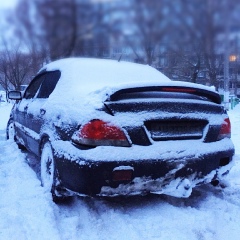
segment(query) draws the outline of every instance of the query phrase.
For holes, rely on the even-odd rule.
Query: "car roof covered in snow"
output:
[[[61,78],[53,94],[61,95],[64,91],[65,95],[80,95],[85,97],[90,93],[97,93],[104,96],[110,95],[115,92],[121,89],[134,87],[157,86],[178,86],[191,87],[203,89],[210,91],[215,91],[212,89],[203,85],[184,82],[171,81],[169,78],[154,68],[148,65],[134,63],[121,61],[101,59],[85,58],[68,58],[55,61],[46,65],[42,70],[50,71],[59,70],[61,71]]]

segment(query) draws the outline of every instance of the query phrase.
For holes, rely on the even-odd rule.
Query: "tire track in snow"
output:
[[[126,211],[118,205],[114,207],[110,205],[105,201],[98,198],[80,197],[75,197],[73,201],[67,204],[58,205],[55,212],[57,220],[61,226],[63,239],[76,239],[87,240],[89,239],[94,240],[117,239],[126,240],[143,239],[141,230],[132,223],[132,217],[129,215],[128,210]],[[64,226],[70,226],[64,230]]]
[[[25,161],[25,155],[20,151],[15,143],[9,140],[5,141],[5,131],[0,130],[0,207],[0,239],[23,240],[33,239],[38,240],[47,240],[52,239],[56,240],[61,239],[53,213],[52,202],[48,200],[49,194],[44,193],[43,189],[40,185],[40,183],[32,169],[28,167]]]

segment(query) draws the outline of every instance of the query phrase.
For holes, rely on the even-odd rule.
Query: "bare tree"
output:
[[[95,54],[95,56],[100,56],[99,50],[103,49],[103,46],[107,43],[106,39],[108,38],[103,20],[105,16],[105,9],[101,8],[102,4],[83,0],[63,0],[59,1],[53,0],[20,0],[17,11],[15,24],[17,27],[16,32],[20,38],[24,41],[32,53],[42,54],[44,61],[50,61],[66,57],[90,54]]]
[[[9,89],[13,89],[20,90],[20,85],[28,84],[32,76],[35,69],[33,68],[32,59],[30,55],[21,52],[20,48],[16,47],[14,50],[12,47],[10,51],[5,44],[5,49],[1,52],[0,59],[0,71],[2,78],[0,78],[0,83],[7,92]]]
[[[39,34],[41,38],[41,45],[47,53],[50,60],[54,60],[60,58],[67,57],[71,56],[74,50],[76,42],[77,34],[77,5],[75,0],[63,0],[59,1],[51,0],[36,0],[33,2],[35,14],[35,19],[39,24]]]
[[[168,12],[171,7],[170,1],[162,0],[157,1],[151,0],[130,0],[129,8],[127,14],[129,16],[122,20],[129,22],[125,24],[125,27],[128,23],[129,30],[125,36],[126,44],[131,47],[136,56],[138,61],[142,61],[150,65],[152,65],[158,53],[158,48],[162,42],[167,42],[168,34],[169,30],[171,26],[171,20],[168,16]]]
[[[180,10],[178,11],[176,16],[179,23],[178,29],[175,33],[175,37],[170,38],[175,40],[175,46],[169,51],[173,51],[177,60],[172,72],[176,73],[180,79],[188,79],[193,82],[196,82],[199,77],[200,72],[204,73],[204,82],[217,87],[218,86],[219,78],[223,71],[223,53],[220,49],[223,44],[224,39],[217,38],[224,32],[225,22],[223,15],[224,9],[223,1],[211,0],[197,0],[193,1],[189,0],[180,0],[175,3]],[[235,6],[236,8],[237,1],[233,0],[227,1],[231,6],[231,14]],[[189,71],[185,71],[187,67]]]

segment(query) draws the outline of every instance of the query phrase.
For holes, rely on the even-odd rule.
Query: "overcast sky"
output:
[[[0,0],[0,8],[9,8],[14,7],[17,1],[18,0]]]

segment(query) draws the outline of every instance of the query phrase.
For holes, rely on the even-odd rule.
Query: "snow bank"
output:
[[[12,105],[10,104],[4,103],[0,103],[0,111],[1,109],[0,116],[0,130],[5,130],[6,128],[7,123],[9,118],[11,107],[12,109]]]

